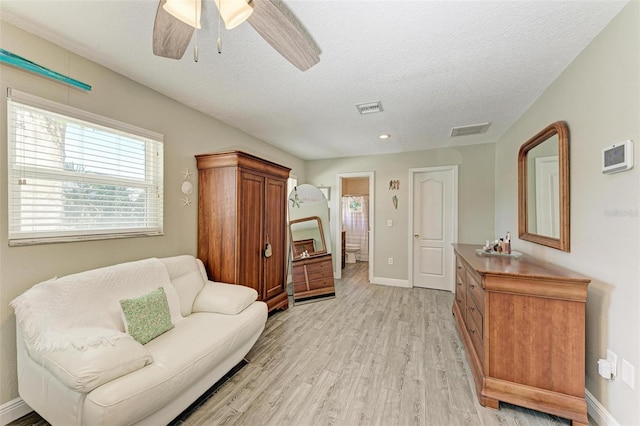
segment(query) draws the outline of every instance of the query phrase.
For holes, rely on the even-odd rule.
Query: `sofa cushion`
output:
[[[120,300],[126,332],[132,336],[136,341],[143,345],[174,327],[171,321],[171,317],[166,296],[163,287],[159,288],[136,298]]]
[[[40,359],[35,361],[43,365],[57,378],[68,387],[78,392],[86,393],[107,382],[137,370],[152,363],[153,359],[149,351],[130,336],[124,335],[112,344],[90,346],[83,349],[72,347],[65,349],[39,353]]]
[[[83,416],[83,424],[102,424],[106,418],[110,424],[129,424],[138,422],[168,404],[184,392],[195,382],[231,357],[239,362],[253,344],[263,330],[267,317],[267,308],[264,302],[256,302],[237,315],[228,315],[212,313],[195,313],[187,317],[171,330],[148,343],[145,347],[152,355],[154,359],[153,364],[107,383],[89,393],[85,401]]]
[[[196,298],[193,307],[193,312],[215,312],[230,315],[234,315],[239,313],[252,303],[257,300],[258,293],[255,289],[240,285],[228,284],[208,281],[205,285]]]
[[[177,256],[159,259],[165,266],[169,275],[171,282],[177,293],[179,300],[181,315],[185,317],[192,313],[193,303],[197,295],[205,284],[206,278],[203,278],[202,271],[198,260],[192,256],[188,255]]]

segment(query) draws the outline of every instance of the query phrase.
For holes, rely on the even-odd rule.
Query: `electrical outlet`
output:
[[[388,263],[389,265],[393,265],[394,261],[395,260],[391,257],[388,258]]]

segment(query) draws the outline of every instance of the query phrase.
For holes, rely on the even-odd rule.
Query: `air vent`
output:
[[[374,113],[378,113],[383,111],[383,109],[380,101],[376,101],[378,102],[373,102],[361,104],[357,104],[356,106],[361,115],[369,114]]]
[[[490,123],[483,123],[477,124],[472,125],[462,126],[452,128],[450,136],[453,137],[472,135],[485,133],[488,129],[490,127]]]

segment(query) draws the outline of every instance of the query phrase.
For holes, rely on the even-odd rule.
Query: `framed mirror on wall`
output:
[[[549,125],[522,145],[518,157],[518,216],[519,238],[528,241],[568,252],[570,251],[570,198],[569,175],[569,133],[567,125],[564,121],[558,121]]]

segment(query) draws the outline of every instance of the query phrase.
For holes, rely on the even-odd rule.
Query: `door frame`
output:
[[[409,185],[409,206],[408,211],[409,215],[408,224],[408,276],[409,286],[413,288],[414,275],[413,267],[414,249],[413,238],[414,232],[413,228],[414,210],[414,178],[417,173],[443,171],[453,171],[453,186],[452,190],[453,202],[453,233],[452,242],[457,244],[458,238],[458,173],[459,175],[458,165],[441,166],[416,168],[410,168],[408,181]],[[455,281],[455,262],[454,260],[452,275]],[[455,283],[452,282],[451,289],[452,293],[455,289]],[[453,249],[451,246],[450,253],[453,253]]]
[[[370,283],[373,276],[374,241],[375,241],[374,235],[375,223],[374,217],[375,185],[375,172],[358,172],[340,173],[336,174],[337,184],[336,208],[335,235],[336,247],[334,252],[336,261],[335,266],[334,275],[336,279],[340,279],[342,275],[342,270],[341,266],[342,262],[342,205],[341,201],[342,195],[342,180],[345,178],[350,178],[367,177],[369,180],[369,216],[368,220],[369,228],[369,251],[368,279]]]

